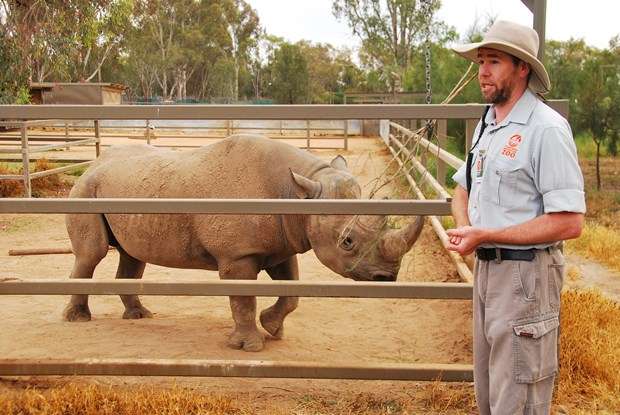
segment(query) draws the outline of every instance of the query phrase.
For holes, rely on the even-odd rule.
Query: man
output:
[[[491,105],[478,126],[474,138],[475,145],[470,151],[471,163],[469,184],[465,165],[453,176],[457,184],[452,207],[457,229],[448,230],[449,240],[447,248],[464,255],[476,252],[477,258],[474,275],[474,377],[477,402],[481,414],[549,414],[555,375],[557,371],[557,354],[560,296],[563,279],[564,260],[559,248],[560,241],[578,237],[582,229],[585,206],[582,175],[578,164],[575,146],[568,122],[537,97],[549,91],[550,81],[544,66],[537,58],[539,40],[535,30],[511,22],[497,21],[486,33],[482,42],[464,45],[454,49],[457,53],[479,64],[478,79],[483,97]]]

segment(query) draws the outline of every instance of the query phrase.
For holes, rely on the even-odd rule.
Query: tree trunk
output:
[[[600,166],[600,141],[596,141],[596,168],[597,186],[597,190],[601,191],[601,187]]]

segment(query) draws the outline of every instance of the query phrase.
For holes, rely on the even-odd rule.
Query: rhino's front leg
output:
[[[260,315],[260,322],[264,329],[277,339],[281,339],[283,335],[283,321],[288,314],[297,308],[298,304],[298,297],[280,297],[274,305],[262,311]],[[297,256],[292,256],[284,262],[276,266],[266,270],[273,280],[298,280],[299,277]]]
[[[232,348],[255,352],[263,349],[264,345],[264,336],[259,331],[256,324],[256,298],[245,296],[229,296],[234,322],[235,320],[235,327],[228,340],[228,346]],[[257,279],[258,267],[254,258],[243,258],[243,259],[221,264],[219,266],[219,274],[222,279]]]

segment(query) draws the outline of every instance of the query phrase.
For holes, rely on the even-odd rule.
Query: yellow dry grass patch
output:
[[[561,328],[561,344],[560,369],[556,402],[570,405],[590,413],[603,410],[612,413],[620,413],[620,304],[606,298],[596,291],[591,290],[583,291],[568,290],[562,294]]]
[[[31,180],[32,192],[33,196],[37,197],[50,192],[58,192],[68,185],[62,180],[58,174],[55,174]],[[0,197],[20,197],[24,195],[24,187],[23,180],[0,180]],[[38,159],[34,165],[33,172],[39,172],[49,170],[57,166],[45,159]],[[0,175],[8,175],[21,174],[23,167],[13,168],[8,165],[0,165]]]
[[[129,415],[198,414],[202,415],[221,414],[242,414],[241,409],[234,403],[232,398],[200,395],[187,390],[177,388],[169,390],[148,389],[144,388],[129,392],[94,385],[82,386],[71,384],[55,389],[43,391],[32,389],[22,392],[8,391],[0,401],[0,413],[4,415],[51,415],[55,414],[106,415]]]
[[[567,251],[577,253],[585,257],[599,262],[608,266],[616,271],[620,271],[620,231],[615,230],[592,222],[587,222],[580,238],[573,240],[567,241]]]

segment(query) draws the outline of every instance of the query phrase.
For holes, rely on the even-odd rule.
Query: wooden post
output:
[[[437,124],[438,132],[437,130],[438,143],[438,147],[445,150],[447,142],[447,120],[443,119],[444,120],[438,120]],[[437,179],[440,184],[445,187],[446,174],[447,170],[447,166],[445,162],[438,157],[437,158]]]
[[[473,141],[473,137],[478,120],[474,119],[469,119],[464,122],[466,122],[465,137],[465,154],[467,157],[467,153],[471,150],[471,148]]]
[[[151,145],[150,144],[150,138],[151,134],[150,125],[150,120],[146,120],[145,130],[146,128],[145,135],[147,144]]]
[[[344,150],[347,151],[348,151],[348,120],[344,120],[344,132],[343,130],[344,136]]]
[[[547,0],[521,0],[528,8],[533,14],[533,26],[534,30],[538,33],[539,39],[539,46],[538,57],[540,61],[544,63],[544,56],[546,32],[546,8]]]
[[[99,157],[100,153],[100,140],[101,142],[100,135],[100,121],[98,120],[94,120],[94,132],[96,140],[95,145],[96,153],[96,157]]]
[[[310,150],[310,120],[306,120],[306,146],[307,150]]]
[[[64,124],[65,128],[65,140],[68,144],[69,142],[70,135],[69,132],[69,126],[67,121],[66,120]],[[66,150],[70,150],[70,145],[67,145]]]
[[[283,120],[279,120],[280,136],[283,136]]]
[[[31,181],[29,169],[29,151],[27,129],[27,122],[23,121],[21,125],[21,133],[22,155],[23,171],[24,189],[24,193],[25,197],[29,198],[32,196],[31,185]]]

